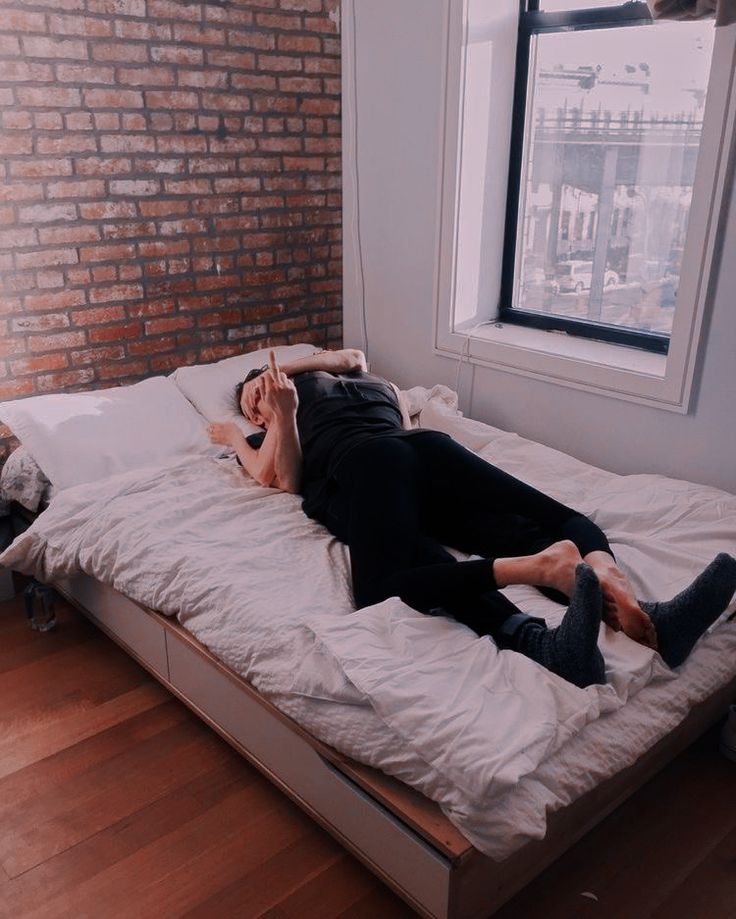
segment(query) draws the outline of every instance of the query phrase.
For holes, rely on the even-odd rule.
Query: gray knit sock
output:
[[[657,633],[658,649],[665,662],[671,667],[677,667],[686,659],[696,642],[711,624],[724,612],[736,590],[736,559],[726,553],[720,553],[692,583],[670,601],[658,602],[640,602],[640,606],[652,619]]]
[[[602,598],[599,582],[591,567],[586,564],[579,564],[576,569],[575,588],[567,611],[560,625],[552,630],[532,620],[523,624],[515,637],[514,648],[570,682],[580,687],[606,682],[604,661],[597,646],[602,605]]]

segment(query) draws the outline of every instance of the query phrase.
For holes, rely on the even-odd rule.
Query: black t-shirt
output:
[[[312,371],[296,375],[293,379],[299,399],[297,425],[303,456],[302,480],[303,510],[310,516],[318,516],[325,499],[332,476],[343,458],[358,445],[377,436],[395,436],[407,433],[402,427],[402,416],[397,395],[391,384],[381,377],[362,371],[335,374],[322,371]]]
[[[304,498],[303,509],[310,516],[318,516],[326,496],[329,483],[338,465],[349,452],[361,443],[378,436],[402,436],[413,432],[402,429],[402,416],[397,395],[391,384],[382,378],[364,371],[337,374],[323,371],[310,371],[293,376],[299,402],[296,419],[303,459],[301,492]],[[258,448],[266,434],[255,434],[247,439],[251,446]]]

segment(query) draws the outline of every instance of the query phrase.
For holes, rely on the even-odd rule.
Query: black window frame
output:
[[[539,9],[541,0],[520,0],[520,6],[510,150],[510,158],[500,304],[497,321],[569,334],[589,339],[620,344],[662,354],[668,354],[670,335],[666,333],[629,329],[599,322],[592,323],[572,318],[537,313],[513,307],[514,280],[523,164],[531,41],[535,35],[567,31],[583,31],[616,27],[640,27],[654,23],[647,3],[640,0],[631,0],[619,5],[560,12],[547,12]]]

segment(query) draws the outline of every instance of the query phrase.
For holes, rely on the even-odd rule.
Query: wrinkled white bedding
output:
[[[718,623],[675,677],[655,654],[602,626],[600,644],[606,660],[609,685],[580,690],[511,651],[499,652],[491,642],[448,620],[421,616],[396,599],[353,613],[346,549],[301,512],[299,498],[256,486],[230,461],[204,459],[138,471],[64,491],[0,559],[1,563],[51,579],[81,570],[146,604],[178,618],[202,643],[316,735],[345,753],[400,777],[433,798],[477,847],[500,860],[530,838],[544,836],[545,809],[556,809],[630,763],[681,720],[691,706],[736,674],[736,623]],[[713,489],[655,476],[620,477],[456,414],[444,388],[416,393],[423,426],[446,431],[499,466],[590,515],[603,528],[643,599],[672,596],[720,550],[736,551],[736,498]],[[557,621],[564,610],[527,587],[507,591],[522,608]]]

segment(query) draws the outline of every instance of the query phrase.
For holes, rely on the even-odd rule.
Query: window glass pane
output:
[[[699,144],[714,30],[711,23],[675,23],[664,25],[540,34],[532,41],[513,306],[525,310],[647,331],[671,332],[682,255]]]
[[[540,0],[539,7],[540,11],[547,12],[564,12],[585,9],[619,6],[623,5],[624,0],[588,0]]]

